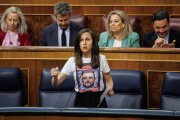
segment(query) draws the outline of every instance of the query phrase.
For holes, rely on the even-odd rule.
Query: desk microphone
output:
[[[71,92],[69,98],[68,96],[67,102],[66,102],[64,107],[62,108],[67,108],[68,102],[69,104],[70,99],[75,91],[76,85],[78,85],[76,82],[75,86]]]

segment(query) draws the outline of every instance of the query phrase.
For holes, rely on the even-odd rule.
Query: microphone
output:
[[[59,86],[60,87],[58,91],[61,93],[61,91],[66,91],[71,94],[67,96],[67,95],[60,94],[59,99],[56,104],[57,104],[57,107],[61,109],[62,108],[67,108],[69,102],[75,90],[75,88],[77,84],[77,82],[74,86],[72,85],[68,85],[71,84],[73,84],[72,80],[73,81],[75,82],[74,79],[73,75],[71,75],[67,77]],[[59,101],[64,103],[60,104],[59,104]],[[60,67],[59,69],[58,67],[59,71],[61,71]],[[72,86],[73,86],[73,88],[71,91]]]
[[[71,90],[73,91],[71,91],[66,103],[65,104],[63,108],[67,108],[69,102],[73,94],[74,92],[75,94],[75,89],[78,84],[75,82],[74,88]],[[74,104],[74,103],[73,102],[73,104]]]

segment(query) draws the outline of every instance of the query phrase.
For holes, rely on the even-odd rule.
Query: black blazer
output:
[[[56,22],[54,23],[53,23],[43,29],[41,37],[39,41],[39,45],[42,46],[58,46],[58,26]],[[83,30],[83,27],[79,25],[79,24],[72,21],[70,23],[70,46],[74,46],[74,41],[77,34],[82,28]]]
[[[143,44],[143,47],[152,47],[153,46],[155,41],[157,38],[157,36],[155,32],[154,31],[152,32],[146,33],[144,34],[142,44],[143,42],[142,46]],[[167,42],[172,43],[173,40],[176,40],[175,46],[176,48],[180,48],[180,32],[176,31],[172,29],[170,29],[169,41]]]

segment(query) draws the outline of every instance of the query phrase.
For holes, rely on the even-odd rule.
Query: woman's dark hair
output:
[[[151,20],[153,22],[157,20],[160,20],[167,19],[168,23],[169,21],[169,13],[167,11],[163,10],[162,9],[161,11],[154,13]]]
[[[91,58],[91,64],[93,68],[98,68],[100,64],[99,59],[99,51],[98,40],[96,34],[90,29],[82,29],[77,35],[76,39],[75,40],[74,52],[75,60],[76,65],[81,68],[83,63],[82,62],[82,52],[80,48],[80,42],[82,34],[86,33],[87,32],[91,35],[93,43],[92,41],[92,50],[91,55],[92,53]]]

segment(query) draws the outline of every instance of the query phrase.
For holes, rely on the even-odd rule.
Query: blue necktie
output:
[[[66,46],[66,39],[65,30],[67,29],[62,29],[62,33],[61,38],[62,42],[62,46]]]

